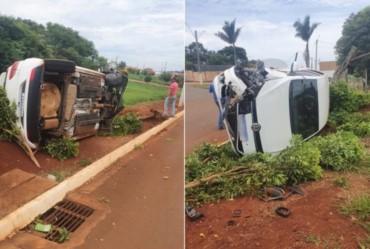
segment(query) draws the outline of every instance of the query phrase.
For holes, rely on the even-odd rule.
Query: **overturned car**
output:
[[[34,149],[38,147],[43,137],[48,135],[57,136],[68,136],[77,139],[96,134],[99,129],[110,129],[113,119],[123,108],[122,99],[128,80],[125,75],[112,71],[103,73],[76,66],[74,62],[65,60],[53,60],[30,58],[25,60],[14,62],[5,72],[0,75],[0,86],[4,87],[10,101],[16,103],[17,124],[27,141],[30,147]]]
[[[235,151],[241,155],[256,152],[262,152],[277,153],[288,147],[293,134],[299,134],[305,139],[309,139],[321,130],[327,122],[329,111],[329,82],[327,77],[317,71],[307,69],[293,70],[293,65],[290,70],[278,70],[270,68],[265,68],[263,61],[258,61],[256,70],[247,70],[240,66],[233,67],[216,76],[213,82],[224,117],[224,123]]]

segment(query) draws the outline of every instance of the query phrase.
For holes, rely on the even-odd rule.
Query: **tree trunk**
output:
[[[306,67],[309,68],[309,57],[310,59],[309,52],[308,40],[306,44],[306,48],[305,59]]]
[[[234,62],[236,66],[237,63],[236,54],[236,50],[234,42],[233,44],[234,58]]]

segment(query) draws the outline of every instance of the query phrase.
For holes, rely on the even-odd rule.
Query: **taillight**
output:
[[[36,69],[37,68],[33,68],[30,75],[30,84],[33,80],[35,75]]]
[[[17,69],[19,62],[20,61],[17,61],[13,63],[10,69],[9,76],[9,80],[13,78],[17,70]]]

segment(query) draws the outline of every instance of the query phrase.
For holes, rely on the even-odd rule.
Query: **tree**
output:
[[[293,25],[294,28],[295,26],[296,32],[296,37],[300,37],[302,40],[306,42],[306,47],[304,55],[305,63],[306,63],[306,67],[309,67],[309,57],[310,59],[309,50],[309,40],[313,32],[318,26],[321,23],[313,23],[311,27],[310,22],[310,16],[308,15],[307,14],[302,23],[299,18]]]
[[[344,61],[352,46],[356,46],[357,51],[354,57],[358,56],[365,53],[370,52],[370,5],[360,11],[356,14],[352,13],[346,20],[343,25],[342,34],[340,38],[337,42],[335,48],[337,56],[337,64],[340,65]],[[363,74],[364,70],[370,68],[370,56],[366,56],[359,59],[350,62],[349,67],[350,70],[359,75]]]
[[[241,27],[236,29],[235,30],[235,25],[236,19],[235,19],[231,22],[225,21],[223,28],[222,26],[223,31],[216,33],[215,35],[220,38],[220,39],[233,46],[234,50],[234,63],[236,66],[236,54],[235,43],[241,31]]]
[[[229,47],[224,47],[223,49],[218,51],[217,53],[226,57],[227,59],[226,64],[231,65],[229,64],[233,64],[234,60],[234,56],[236,56],[236,58],[242,65],[246,66],[248,62],[248,58],[247,58],[245,49],[240,47],[236,47],[228,46]]]
[[[207,56],[207,60],[209,65],[229,65],[234,63],[232,61],[230,64],[230,58],[229,58],[223,54],[221,54],[218,52],[212,51],[208,51]]]
[[[152,80],[152,78],[151,74],[147,73],[149,74],[145,74],[144,80],[147,84],[148,83]]]
[[[196,42],[192,42],[187,46],[185,48],[185,58],[186,62],[191,62],[191,64],[198,64],[197,59]],[[206,64],[207,62],[207,51],[204,47],[202,43],[198,43],[199,47],[199,50],[200,64]]]

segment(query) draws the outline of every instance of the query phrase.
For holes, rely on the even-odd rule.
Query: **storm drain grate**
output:
[[[47,211],[31,224],[30,228],[35,227],[36,222],[40,223],[44,225],[51,225],[51,230],[46,233],[37,232],[37,234],[46,239],[52,241],[60,243],[64,242],[68,233],[68,237],[77,230],[80,225],[94,212],[94,209],[79,203],[74,202],[69,200],[63,200]]]

